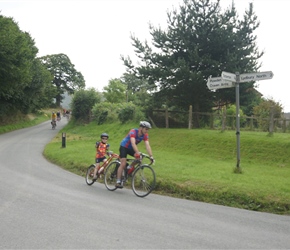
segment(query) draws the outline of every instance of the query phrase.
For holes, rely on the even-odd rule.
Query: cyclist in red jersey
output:
[[[151,148],[149,142],[149,140],[148,131],[151,127],[150,123],[146,121],[141,121],[139,125],[139,128],[131,129],[124,139],[121,141],[119,152],[120,150],[120,159],[121,163],[119,169],[118,167],[117,178],[116,187],[119,188],[123,188],[121,181],[121,179],[122,173],[126,166],[126,159],[128,154],[138,159],[140,158],[140,153],[138,149],[137,144],[144,140],[145,145],[147,152],[149,155],[152,161],[154,161]]]
[[[110,145],[107,143],[109,138],[109,135],[106,133],[102,133],[100,137],[101,139],[101,141],[97,141],[95,145],[96,149],[96,161],[95,168],[94,172],[93,179],[95,182],[97,180],[98,176],[97,174],[100,167],[100,163],[102,162],[106,162],[106,155],[109,150]]]

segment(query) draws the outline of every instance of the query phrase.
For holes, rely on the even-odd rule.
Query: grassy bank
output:
[[[51,110],[44,110],[35,114],[21,115],[23,114],[14,115],[10,117],[6,117],[5,120],[5,124],[0,124],[0,134],[9,132],[15,130],[24,128],[34,126],[50,119],[51,114]]]
[[[234,130],[224,132],[209,130],[165,129],[151,129],[150,134],[150,141],[156,161],[154,168],[156,172],[158,184],[155,193],[228,206],[280,214],[290,214],[290,161],[289,157],[290,143],[290,135],[281,133],[270,136],[266,133],[258,132],[242,132],[240,137],[241,145],[241,174],[234,173],[236,166],[236,138]],[[129,129],[136,126],[136,124],[128,124],[124,125],[114,124],[97,125],[93,123],[88,125],[76,126],[70,123],[46,146],[44,155],[53,162],[72,172],[84,176],[88,166],[94,162],[95,152],[94,144],[102,132],[107,132],[110,136],[109,142],[113,151],[118,153],[119,143]],[[61,133],[66,131],[66,148],[61,148]],[[144,143],[138,148],[145,153]]]

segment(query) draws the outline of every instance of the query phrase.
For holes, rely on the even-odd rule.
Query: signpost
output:
[[[239,100],[239,84],[245,82],[257,81],[261,80],[272,79],[273,77],[273,72],[271,71],[262,72],[250,73],[245,73],[240,75],[238,71],[235,74],[223,71],[221,75],[221,77],[214,77],[216,78],[209,77],[207,82],[207,86],[210,90],[214,90],[224,88],[236,87],[236,127],[237,149],[237,168],[239,168],[240,162],[240,116],[239,111],[240,107]]]
[[[226,80],[222,79],[222,77],[215,77],[213,78],[209,77],[207,83],[207,87],[211,90],[219,89],[223,88],[227,88],[234,87],[235,84],[233,82]]]
[[[244,82],[257,81],[262,80],[271,79],[273,78],[273,74],[272,71],[268,71],[264,72],[250,73],[241,74],[240,77],[240,82]]]
[[[224,72],[223,70],[222,75],[222,79],[227,80],[234,82],[236,82],[236,75],[232,73]]]

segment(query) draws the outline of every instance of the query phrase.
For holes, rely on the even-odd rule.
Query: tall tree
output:
[[[127,102],[132,102],[136,105],[142,107],[143,111],[145,109],[150,109],[150,105],[147,104],[149,104],[151,99],[152,99],[152,91],[155,91],[154,87],[152,90],[152,85],[150,86],[146,80],[137,78],[135,75],[126,73],[121,77],[121,81],[127,86],[126,94]]]
[[[175,105],[187,110],[190,104],[195,112],[206,111],[210,111],[216,101],[221,100],[226,103],[234,103],[234,89],[227,89],[219,90],[215,93],[209,91],[206,85],[207,78],[211,75],[214,76],[219,76],[222,71],[234,72],[255,71],[259,68],[257,61],[264,53],[259,53],[255,43],[256,38],[253,34],[254,30],[260,25],[253,11],[253,5],[249,4],[249,10],[245,14],[242,20],[238,20],[236,10],[234,4],[230,8],[223,12],[221,10],[219,0],[211,2],[210,0],[185,0],[178,10],[174,10],[168,13],[167,29],[163,31],[160,27],[156,28],[152,25],[149,26],[150,32],[152,36],[152,44],[155,48],[150,47],[146,40],[143,44],[136,36],[131,36],[137,57],[142,61],[135,66],[130,57],[120,56],[127,67],[128,73],[134,74],[138,77],[146,79],[148,83],[156,87],[160,90],[154,95],[162,99],[168,105]],[[241,88],[241,97],[244,97],[247,102],[246,91],[252,88],[254,83],[246,83]],[[199,125],[197,116],[194,120],[196,128]]]
[[[63,99],[62,95],[66,92],[73,94],[77,90],[85,88],[85,82],[84,78],[82,74],[76,70],[74,64],[72,64],[68,56],[64,54],[56,54],[54,55],[48,55],[40,58],[43,64],[51,73],[53,77],[52,84],[56,86],[57,92],[56,97],[56,105],[60,107],[61,100]]]
[[[52,76],[48,70],[44,67],[37,57],[33,62],[31,69],[32,79],[30,85],[24,88],[24,94],[26,97],[26,101],[22,105],[22,109],[25,114],[29,111],[33,111],[34,112],[42,108],[49,107],[53,103],[53,99],[56,94],[56,87],[51,84]],[[26,111],[25,113],[24,108]]]
[[[12,18],[8,18],[0,15],[0,115],[10,113],[22,107],[22,103],[25,101],[26,97],[23,92],[26,87],[30,85],[32,78],[31,68],[38,50],[35,45],[33,40],[27,32],[23,32],[19,29],[18,25]]]

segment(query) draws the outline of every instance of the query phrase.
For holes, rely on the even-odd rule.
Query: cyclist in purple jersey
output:
[[[153,162],[154,160],[149,142],[149,140],[148,131],[151,127],[150,123],[146,121],[141,121],[138,129],[131,129],[124,139],[121,142],[119,152],[120,150],[120,159],[121,163],[117,173],[117,180],[116,187],[119,188],[123,188],[121,181],[121,179],[122,173],[126,166],[126,159],[128,154],[138,159],[140,158],[140,153],[138,149],[137,144],[141,142],[143,140],[145,144],[146,150],[150,157]]]
[[[120,145],[121,146],[130,149],[134,148],[133,147],[131,141],[131,137],[134,137],[135,139],[135,143],[136,145],[143,140],[146,141],[148,141],[149,135],[148,137],[148,133],[144,134],[143,133],[140,137],[138,134],[138,130],[140,129],[134,128],[136,129],[131,129],[129,133],[127,135],[122,141]]]

